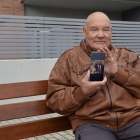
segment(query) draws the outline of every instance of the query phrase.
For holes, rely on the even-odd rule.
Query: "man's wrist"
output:
[[[118,71],[118,66],[117,69],[115,73],[110,76],[113,78],[117,75]]]

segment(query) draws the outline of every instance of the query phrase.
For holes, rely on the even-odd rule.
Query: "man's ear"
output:
[[[112,26],[111,28],[111,35],[112,33]]]
[[[87,28],[83,27],[83,32],[85,39],[86,37],[86,29]]]

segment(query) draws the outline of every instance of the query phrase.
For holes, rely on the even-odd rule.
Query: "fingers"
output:
[[[105,84],[107,81],[106,75],[103,80],[104,81],[100,81],[98,82],[100,86],[106,85]]]
[[[116,49],[115,52],[114,58],[117,62],[118,54],[118,49]]]
[[[97,49],[97,52],[104,52],[105,54],[105,50],[101,47],[98,51]]]
[[[107,47],[105,47],[105,51],[108,58],[112,58],[112,55],[110,51]]]
[[[105,76],[102,82],[103,85],[101,85],[101,88],[105,85],[107,81],[107,77]]]
[[[84,93],[85,94],[88,96],[90,96],[97,92],[98,91],[103,87],[101,86],[104,86],[107,81],[106,75],[103,80],[104,81],[92,82],[88,81],[89,76],[90,72],[88,70],[88,72],[82,81],[82,82],[81,86]]]
[[[95,83],[93,84],[97,86],[101,86],[105,85],[105,84],[107,81],[106,75],[103,80],[104,81],[93,82],[91,83]]]
[[[103,83],[104,85],[107,81],[107,77],[105,76],[103,80]]]
[[[90,74],[90,70],[88,70],[88,71],[84,78],[83,79],[84,82],[87,82],[89,80]]]
[[[104,52],[105,54],[105,59],[106,57],[105,62],[109,61],[110,58],[112,58],[112,55],[110,51],[107,47],[103,48],[102,47],[98,50],[96,51],[99,52]]]

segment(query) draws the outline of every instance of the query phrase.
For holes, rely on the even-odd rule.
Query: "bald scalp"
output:
[[[87,18],[85,26],[86,29],[91,21],[92,22],[94,20],[103,20],[108,22],[110,26],[110,20],[108,16],[102,12],[95,12],[91,14],[87,17]]]

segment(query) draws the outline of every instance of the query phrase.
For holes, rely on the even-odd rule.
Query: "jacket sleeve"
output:
[[[79,108],[87,101],[91,99],[91,98],[88,97],[83,93],[81,88],[77,86],[71,86],[71,81],[70,68],[67,62],[66,61],[63,63],[58,60],[53,68],[48,81],[48,90],[47,94],[46,99],[47,106],[51,108],[54,111],[60,114],[65,115],[69,115],[73,113]]]
[[[123,70],[119,68],[118,67],[118,72],[117,74],[112,81],[118,84],[126,89],[132,94],[137,97],[140,98],[140,60],[138,54],[135,60],[136,61],[131,62],[133,67],[132,68],[128,68],[124,70]]]

